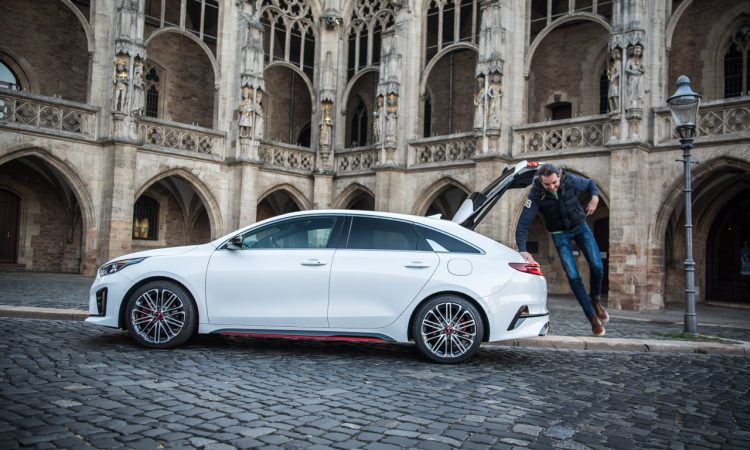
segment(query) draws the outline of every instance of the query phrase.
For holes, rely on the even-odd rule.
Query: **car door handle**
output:
[[[413,261],[409,263],[404,265],[404,267],[409,268],[415,268],[419,269],[423,268],[427,268],[431,267],[431,265],[423,262],[421,261]]]
[[[300,264],[304,266],[321,266],[326,264],[326,262],[318,259],[309,259],[301,262]]]

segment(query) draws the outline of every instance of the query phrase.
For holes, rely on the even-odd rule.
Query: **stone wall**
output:
[[[38,2],[23,0],[3,0],[0,4],[0,52],[5,51],[21,61],[15,61],[30,73],[25,74],[32,80],[33,93],[52,97],[59,96],[65,99],[80,102],[86,102],[89,61],[86,36],[82,25],[71,9],[60,1]],[[29,86],[23,86],[23,90],[29,90]]]
[[[308,87],[300,76],[293,70],[278,66],[265,70],[267,97],[264,102],[266,115],[265,132],[265,139],[296,145],[299,136],[304,127],[311,125],[312,113],[311,94]],[[293,108],[291,116],[291,142],[290,139],[290,108]],[[292,103],[292,95],[294,95],[294,100]]]
[[[473,131],[474,111],[473,101],[476,83],[474,73],[478,54],[469,50],[460,50],[444,56],[437,62],[430,73],[426,91],[431,101],[432,107],[432,136],[449,135],[448,121],[450,116],[452,133]],[[450,76],[451,56],[452,54],[452,81]],[[449,103],[449,96],[452,97],[452,109]],[[452,85],[452,92],[447,91]]]

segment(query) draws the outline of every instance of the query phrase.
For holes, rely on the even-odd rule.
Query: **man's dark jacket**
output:
[[[538,212],[542,212],[547,230],[551,232],[560,231],[571,231],[586,220],[586,214],[577,197],[578,192],[588,191],[591,196],[598,196],[598,190],[596,184],[590,179],[562,172],[560,182],[560,186],[557,192],[557,198],[543,187],[539,177],[535,177],[517,225],[516,232],[516,242],[520,252],[526,251],[526,242],[529,228]]]

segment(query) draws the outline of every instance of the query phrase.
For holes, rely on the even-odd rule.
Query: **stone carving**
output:
[[[396,140],[397,128],[398,102],[398,96],[394,94],[391,94],[387,96],[386,102],[385,133],[385,140],[386,144],[395,145]]]
[[[113,82],[114,88],[113,107],[114,111],[121,112],[127,112],[127,95],[129,88],[129,79],[127,63],[127,57],[124,55],[118,55],[114,61],[114,71]]]
[[[486,117],[486,109],[485,107],[487,94],[485,88],[485,81],[484,77],[479,77],[477,80],[477,88],[478,90],[474,98],[475,111],[474,122],[474,129],[478,131],[484,129]]]
[[[628,59],[625,70],[627,75],[628,97],[629,101],[628,108],[642,108],[643,102],[642,81],[642,77],[645,71],[641,64],[643,46],[639,45],[635,45],[628,48]]]
[[[254,135],[256,139],[262,139],[264,135],[264,122],[263,99],[263,92],[259,89],[255,89],[254,118]]]
[[[327,147],[329,150],[332,144],[333,123],[330,111],[332,104],[325,102],[321,106],[320,136],[319,142],[321,147]]]
[[[501,109],[502,91],[501,76],[497,74],[490,76],[490,82],[487,95],[489,99],[489,108],[488,115],[489,113],[488,128],[495,129],[500,128]]]
[[[609,109],[611,113],[619,113],[620,107],[620,89],[621,77],[622,55],[622,51],[619,47],[615,47],[611,52],[612,59],[609,66],[607,73],[609,81],[608,93]]]
[[[143,114],[144,100],[144,89],[145,85],[143,73],[144,69],[143,62],[140,58],[136,58],[134,65],[133,80],[133,89],[131,110],[133,114],[139,116]]]
[[[383,120],[385,117],[383,114],[383,96],[378,96],[376,101],[376,105],[375,109],[373,113],[373,143],[379,143],[381,140],[381,134],[383,126]]]
[[[244,87],[241,92],[240,111],[239,123],[240,129],[240,136],[245,137],[251,137],[254,120],[255,111],[253,94],[252,89],[248,87]]]

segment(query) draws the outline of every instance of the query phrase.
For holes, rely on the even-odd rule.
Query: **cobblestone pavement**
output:
[[[750,358],[722,355],[694,355],[524,349],[505,347],[483,348],[468,364],[445,366],[423,362],[412,345],[339,343],[202,336],[175,350],[148,350],[136,346],[124,332],[94,327],[82,322],[0,318],[0,374],[0,448],[205,448],[361,448],[379,450],[402,448],[440,449],[459,448],[750,448]]]

